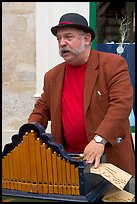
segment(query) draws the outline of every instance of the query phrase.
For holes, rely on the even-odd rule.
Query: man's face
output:
[[[70,62],[74,59],[82,54],[85,49],[85,40],[83,35],[81,35],[79,30],[74,28],[60,28],[57,33],[57,37],[59,48],[59,53],[61,57],[63,57],[66,62]]]

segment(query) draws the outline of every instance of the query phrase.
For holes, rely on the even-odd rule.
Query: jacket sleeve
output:
[[[102,136],[106,139],[111,143],[114,144],[117,138],[120,137],[124,138],[126,135],[125,130],[129,130],[126,132],[130,132],[129,116],[132,109],[133,103],[133,89],[130,78],[128,67],[128,65],[125,59],[120,56],[115,55],[111,60],[110,67],[107,66],[106,70],[105,68],[105,74],[108,86],[109,94],[109,104],[108,109],[104,118],[97,129],[96,130],[96,134],[98,134]]]

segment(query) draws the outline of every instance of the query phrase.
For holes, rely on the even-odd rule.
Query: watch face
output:
[[[98,136],[95,137],[96,142],[101,142],[102,141],[102,137]]]

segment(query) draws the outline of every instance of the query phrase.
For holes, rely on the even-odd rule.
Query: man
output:
[[[131,174],[134,175],[134,156],[132,136],[130,131],[129,116],[132,109],[133,97],[133,91],[131,83],[127,64],[125,59],[115,54],[96,51],[91,49],[91,43],[95,36],[94,31],[89,27],[86,19],[82,16],[76,13],[67,13],[60,18],[58,25],[51,28],[51,32],[58,39],[59,53],[64,59],[64,62],[54,67],[45,74],[43,92],[41,96],[37,101],[33,110],[28,119],[29,124],[33,122],[43,126],[46,129],[49,120],[51,123],[51,131],[55,142],[62,143],[67,152],[83,153],[86,161],[93,164],[96,169],[99,165],[102,155],[106,153],[106,161],[111,163]]]

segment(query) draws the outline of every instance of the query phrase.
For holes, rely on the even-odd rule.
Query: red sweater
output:
[[[64,82],[64,86],[62,96],[62,119],[64,131],[65,144],[64,147],[65,148],[67,152],[73,152],[78,153],[83,152],[84,149],[87,144],[87,139],[85,127],[84,114],[84,86],[86,67],[87,63],[85,63],[79,66],[72,66],[68,64],[67,63]]]

